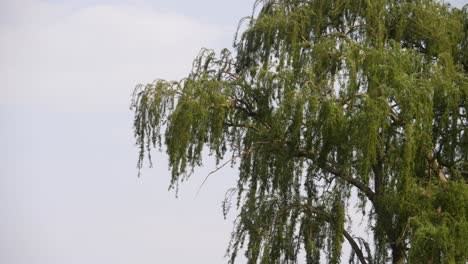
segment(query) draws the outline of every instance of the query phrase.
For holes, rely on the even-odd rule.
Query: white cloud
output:
[[[165,13],[150,8],[119,5],[104,5],[74,10],[57,4],[29,3],[25,7],[10,5],[10,12],[18,12],[15,20],[4,22],[0,27],[0,84],[0,104],[27,104],[53,106],[62,109],[111,109],[116,106],[120,108],[128,106],[133,86],[139,82],[149,82],[158,77],[174,79],[180,78],[189,71],[192,60],[201,47],[212,45],[226,36],[219,27],[200,23],[191,18],[172,13]]]

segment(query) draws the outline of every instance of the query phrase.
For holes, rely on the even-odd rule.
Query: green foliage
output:
[[[202,150],[209,149],[219,163],[228,154],[233,163],[239,161],[239,175],[237,187],[237,203],[239,214],[228,251],[230,263],[234,263],[239,250],[244,249],[249,263],[294,263],[303,256],[307,263],[319,263],[323,254],[329,263],[341,263],[342,242],[350,243],[353,253],[350,262],[373,263],[464,263],[468,257],[468,123],[466,107],[468,92],[468,6],[461,10],[433,0],[257,0],[255,15],[243,20],[247,27],[235,42],[235,56],[226,49],[218,56],[205,48],[194,61],[192,72],[180,82],[159,81],[136,88],[133,100],[135,137],[140,148],[139,169],[152,148],[165,146],[172,175],[171,186],[175,186],[191,174],[194,168],[202,165]],[[358,193],[360,207],[374,238],[370,242],[348,233],[346,226],[351,226],[348,207],[353,193]]]

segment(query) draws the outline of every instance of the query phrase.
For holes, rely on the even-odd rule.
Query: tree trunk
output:
[[[403,264],[404,262],[404,250],[397,246],[398,245],[393,245],[392,248],[392,263],[395,264]]]

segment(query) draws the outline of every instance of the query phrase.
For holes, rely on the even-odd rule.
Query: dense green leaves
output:
[[[239,212],[229,249],[230,262],[234,262],[239,251],[243,248],[249,263],[295,263],[303,257],[307,263],[318,263],[325,259],[330,263],[340,263],[343,241],[352,247],[351,262],[372,263],[465,263],[468,257],[468,124],[466,106],[468,90],[468,8],[457,9],[433,0],[265,0],[256,2],[255,15],[244,20],[246,28],[235,42],[235,55],[224,49],[218,57],[211,50],[203,50],[194,61],[192,72],[180,82],[159,81],[136,88],[133,100],[135,134],[140,151],[139,167],[152,148],[165,146],[172,174],[172,187],[189,175],[194,167],[202,165],[203,150],[209,149],[218,162],[226,158],[238,164],[237,204]],[[357,202],[374,238],[369,242],[348,231],[357,217],[350,208]]]

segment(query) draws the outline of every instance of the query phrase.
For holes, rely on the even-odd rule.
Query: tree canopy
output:
[[[226,160],[238,165],[239,172],[236,189],[227,194],[226,208],[230,206],[229,197],[233,197],[239,212],[228,249],[229,263],[234,263],[238,253],[244,250],[249,263],[297,263],[302,258],[309,264],[326,259],[328,263],[342,263],[342,243],[348,243],[352,249],[349,263],[465,263],[468,258],[468,132],[467,105],[468,87],[468,6],[458,9],[439,1],[426,0],[256,0],[252,15],[241,20],[233,51],[224,48],[217,56],[213,50],[203,49],[194,61],[191,73],[180,81],[158,80],[150,84],[137,86],[133,95],[134,131],[139,149],[139,169],[148,155],[150,161],[153,147],[168,153],[172,188],[189,176],[195,167],[202,166],[202,153],[210,152],[222,166]],[[351,208],[356,202],[373,238],[368,240],[353,234]]]

